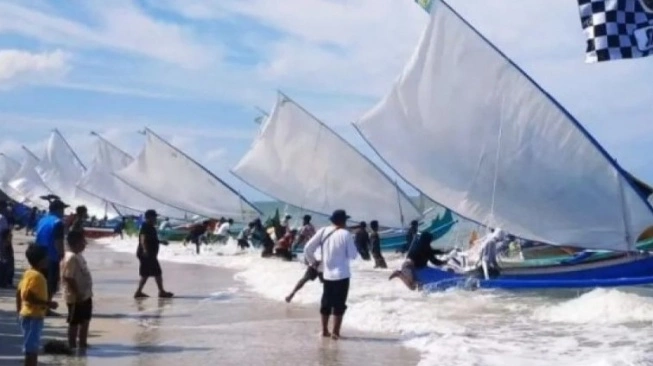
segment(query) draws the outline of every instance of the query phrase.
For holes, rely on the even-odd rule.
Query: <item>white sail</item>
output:
[[[121,214],[139,214],[149,209],[154,209],[161,215],[182,220],[186,215],[184,211],[167,205],[152,198],[125,183],[113,174],[131,164],[135,160],[131,156],[114,145],[98,136],[95,155],[92,164],[77,186],[76,195],[79,198],[99,197],[115,206]]]
[[[73,208],[80,205],[86,206],[89,215],[101,218],[105,216],[112,218],[118,215],[114,208],[110,206],[107,202],[97,197],[86,197],[81,201],[75,194],[77,184],[85,173],[85,167],[62,135],[55,129],[51,134],[47,144],[44,157],[40,161],[36,168],[43,181],[47,183],[48,188],[65,202]]]
[[[643,230],[653,223],[652,209],[624,175],[623,171],[574,119],[553,99],[446,4],[438,1],[434,6],[429,24],[414,55],[388,95],[356,123],[358,130],[393,169],[433,200],[474,221],[495,226],[522,237],[554,244],[618,250],[628,250]]]
[[[234,190],[202,166],[158,136],[148,129],[146,133],[146,145],[134,162],[128,166],[114,174],[134,188],[157,200],[201,216],[212,218],[226,216],[238,221],[248,220],[259,215],[259,211]]]
[[[39,197],[52,193],[36,170],[40,160],[30,151],[24,146],[25,158],[19,170],[14,177],[10,180],[9,185],[13,190],[11,198],[18,202],[37,206],[41,208],[47,208],[47,202]]]
[[[278,200],[309,211],[328,215],[336,209],[344,208],[354,220],[378,220],[382,226],[403,227],[404,221],[418,218],[421,214],[411,201],[386,174],[336,133],[288,97],[279,93],[278,100],[249,151],[231,172],[258,190]]]
[[[9,186],[9,182],[16,174],[20,170],[21,164],[8,156],[0,152],[0,190],[6,193],[9,197],[13,199],[9,191],[13,189]]]

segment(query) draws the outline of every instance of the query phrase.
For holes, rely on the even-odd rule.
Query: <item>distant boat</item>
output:
[[[632,176],[624,171],[574,118],[535,82],[443,1],[432,1],[431,19],[412,58],[388,95],[355,124],[363,137],[397,173],[434,201],[450,209],[462,217],[489,227],[497,227],[520,238],[557,245],[590,249],[564,259],[538,265],[500,267],[498,275],[488,278],[475,270],[459,272],[430,267],[418,271],[418,280],[435,288],[468,285],[485,288],[561,288],[626,286],[653,283],[653,258],[647,250],[638,250],[638,243],[650,237],[653,221],[653,209],[647,201],[648,194]]]

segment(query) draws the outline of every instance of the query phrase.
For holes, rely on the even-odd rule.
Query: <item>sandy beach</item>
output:
[[[152,298],[141,300],[131,298],[136,284],[137,262],[133,255],[113,252],[99,245],[90,245],[85,254],[94,278],[94,300],[95,312],[91,327],[90,348],[84,356],[68,357],[41,356],[41,363],[51,365],[177,365],[181,362],[192,362],[196,364],[247,365],[350,365],[363,364],[386,365],[416,365],[419,359],[417,352],[403,347],[396,338],[387,335],[367,334],[347,329],[343,330],[346,339],[335,341],[320,338],[317,309],[313,306],[290,305],[263,299],[246,289],[243,284],[234,280],[234,272],[227,270],[208,266],[163,262],[165,286],[177,295],[174,299],[162,300],[156,299],[156,289],[153,279],[145,288]],[[16,323],[14,290],[0,290],[0,363],[4,365],[18,365],[21,361],[21,335]],[[66,326],[64,318],[47,318],[44,339],[64,339]],[[16,234],[15,243],[18,279],[24,266],[25,237]],[[61,304],[60,312],[65,314],[65,305]]]

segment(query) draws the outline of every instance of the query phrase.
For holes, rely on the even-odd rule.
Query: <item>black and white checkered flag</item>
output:
[[[606,61],[644,57],[653,55],[653,0],[578,0],[582,25],[587,38],[586,62],[590,63]]]

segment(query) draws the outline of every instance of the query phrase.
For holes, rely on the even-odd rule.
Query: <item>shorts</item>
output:
[[[322,272],[319,272],[318,270],[311,266],[309,266],[306,270],[302,278],[303,279],[307,281],[313,281],[317,278],[319,278],[321,283],[322,281],[323,283],[323,277]]]
[[[22,317],[20,319],[20,324],[24,338],[23,349],[24,354],[38,354],[40,349],[41,337],[44,325],[44,318]]]
[[[154,258],[146,256],[142,256],[138,258],[140,263],[139,268],[139,275],[144,278],[162,276],[162,271],[158,260],[155,256]]]
[[[400,270],[403,276],[411,282],[413,282],[415,277],[415,267],[413,262],[409,259],[408,259],[403,262],[403,263]]]
[[[86,300],[81,302],[71,304],[67,304],[68,310],[68,315],[67,320],[68,324],[73,325],[78,325],[89,322],[92,317],[92,308],[93,310],[92,297]]]
[[[60,261],[49,261],[48,264],[47,272],[46,276],[48,293],[50,298],[54,296],[58,290],[59,285],[60,273]]]
[[[347,308],[346,303],[348,295],[350,280],[349,278],[339,280],[334,281],[326,280],[323,281],[323,292],[321,302],[320,313],[323,315],[343,316]]]

